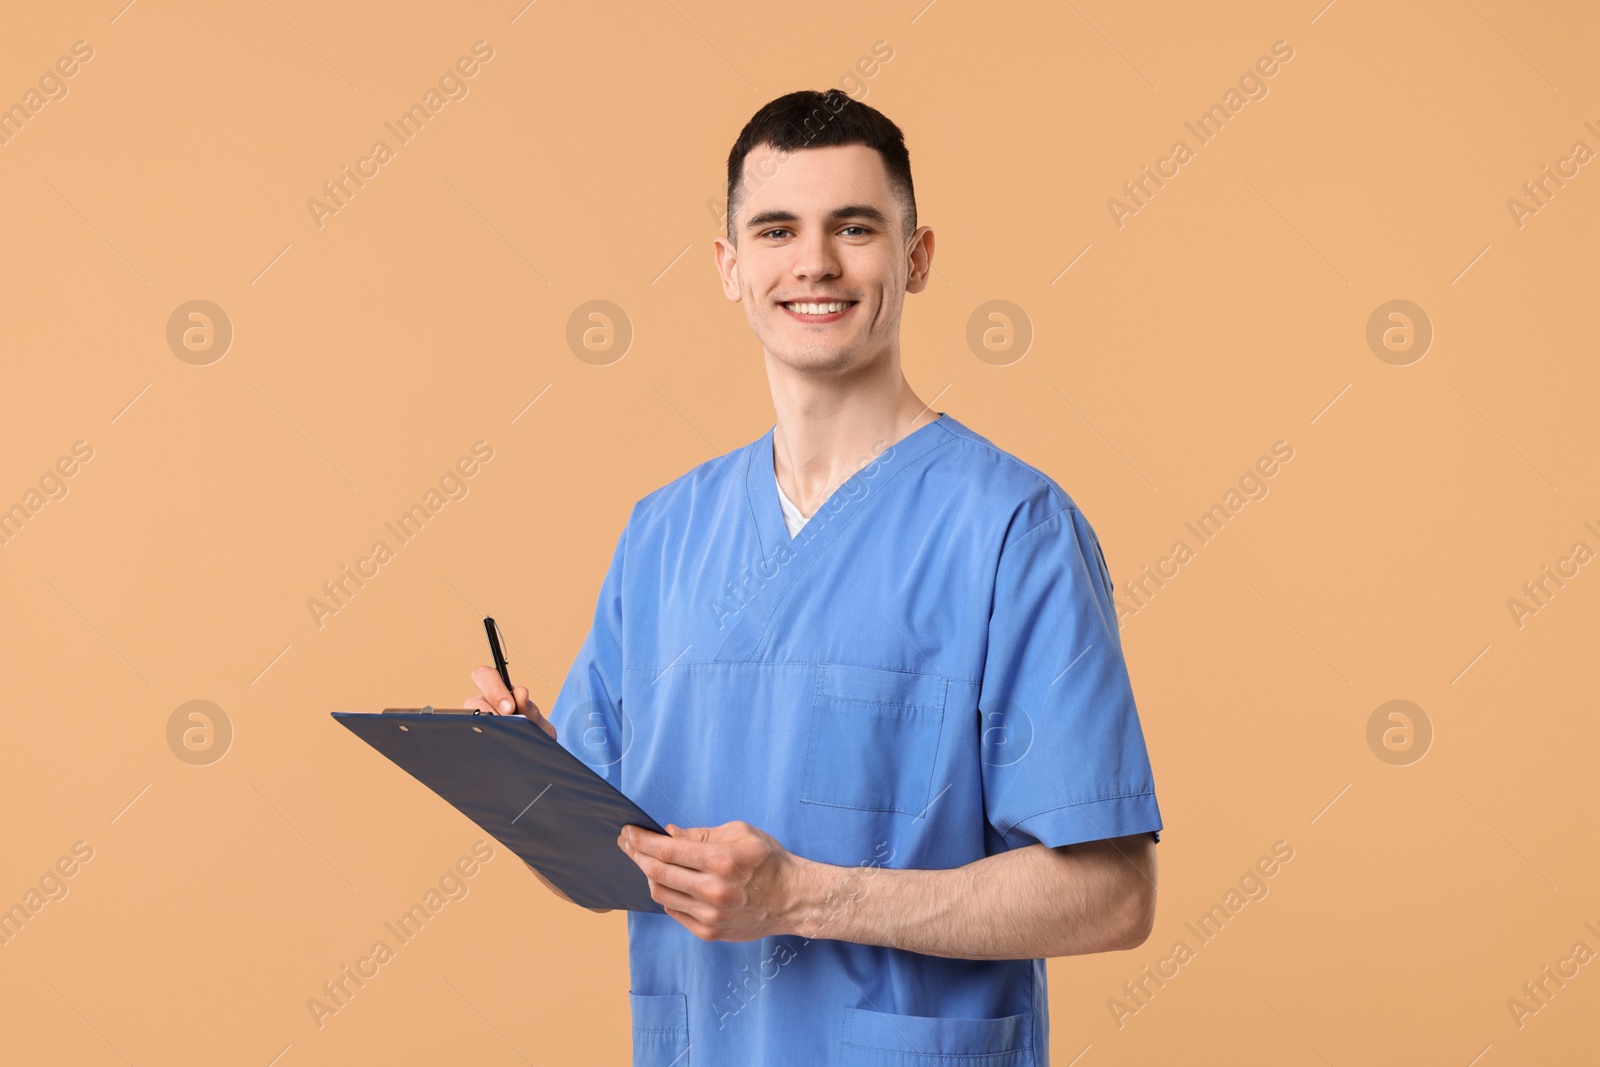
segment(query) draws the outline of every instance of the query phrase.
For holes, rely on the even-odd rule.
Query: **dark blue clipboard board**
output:
[[[439,796],[529,864],[579,906],[665,914],[662,906],[650,897],[647,878],[615,842],[623,825],[637,825],[664,835],[667,831],[642,809],[523,715],[483,715],[461,709],[426,709],[387,709],[381,713],[331,712],[334,719]]]

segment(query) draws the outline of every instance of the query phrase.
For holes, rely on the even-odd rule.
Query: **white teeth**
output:
[[[830,303],[790,303],[782,305],[788,309],[798,313],[816,315],[838,313],[851,305],[846,302],[832,302]]]

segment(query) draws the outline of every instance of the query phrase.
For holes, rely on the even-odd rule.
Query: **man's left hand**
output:
[[[636,826],[624,827],[617,843],[647,876],[652,898],[694,935],[706,941],[748,941],[789,931],[804,862],[787,851],[775,838],[743,821],[733,821],[716,827],[682,828],[668,823],[666,836]]]

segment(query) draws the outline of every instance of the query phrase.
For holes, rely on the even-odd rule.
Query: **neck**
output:
[[[886,358],[853,374],[822,376],[797,371],[769,357],[768,367],[776,417],[773,439],[774,472],[785,494],[808,517],[847,479],[887,447],[940,417],[912,391],[895,358]]]

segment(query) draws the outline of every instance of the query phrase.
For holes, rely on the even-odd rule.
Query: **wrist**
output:
[[[825,879],[825,869],[830,865],[791,855],[792,862],[788,890],[776,933],[811,938],[816,923],[815,919],[821,894],[818,887]]]

